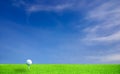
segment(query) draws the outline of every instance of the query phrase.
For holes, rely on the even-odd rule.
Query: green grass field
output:
[[[120,65],[116,64],[112,64],[111,65],[109,64],[105,64],[107,65],[103,64],[35,64],[31,65],[31,69],[29,70],[26,64],[0,64],[0,74],[120,74]]]

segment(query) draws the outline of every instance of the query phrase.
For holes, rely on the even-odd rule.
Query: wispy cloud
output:
[[[64,11],[66,9],[67,9],[71,8],[72,4],[73,3],[64,3],[64,1],[61,5],[61,3],[53,4],[46,4],[48,5],[44,4],[38,3],[40,2],[36,0],[32,3],[28,2],[24,0],[19,0],[21,1],[14,0],[13,5],[19,7],[23,7],[24,10],[28,13],[36,12],[43,11],[55,11],[53,12]]]
[[[63,4],[65,5],[60,5],[52,6],[40,5],[32,5],[26,9],[28,12],[32,12],[43,11],[62,11],[69,8],[70,6],[71,8],[71,4]]]
[[[114,54],[110,54],[102,56],[88,56],[87,59],[92,60],[96,60],[98,63],[98,61],[103,63],[107,63],[116,62],[114,63],[119,62],[120,62],[120,54],[118,53]]]
[[[116,44],[112,46],[107,47],[109,48],[104,49],[105,51],[106,52],[100,51],[102,52],[97,52],[97,54],[93,54],[91,55],[85,56],[85,59],[93,61],[95,61],[95,63],[120,63],[120,47],[119,43]]]
[[[120,11],[120,6],[119,4],[120,2],[116,2],[111,1],[107,2],[106,2],[102,4],[101,4],[88,12],[86,19],[88,20],[92,20],[90,21],[92,22],[94,26],[90,27],[92,26],[86,28],[86,29],[83,30],[87,33],[85,40],[94,41],[99,41],[97,42],[101,41],[106,42],[111,42],[120,41],[120,21],[119,23],[120,17],[120,13],[119,15]]]
[[[102,53],[98,52],[97,51],[98,55],[94,54],[94,55],[92,54],[86,57],[88,59],[93,61],[93,60],[97,62],[98,63],[119,63],[120,61],[120,55],[119,46],[118,48],[120,41],[120,21],[119,23],[120,17],[120,12],[119,8],[120,10],[120,4],[119,6],[120,1],[115,1],[112,0],[102,3],[99,4],[92,9],[88,11],[88,13],[86,15],[85,20],[90,21],[89,27],[88,25],[83,31],[86,35],[84,39],[83,37],[83,41],[86,45],[87,44],[94,46],[97,46],[95,45],[99,46],[103,45],[102,49],[107,52],[102,52],[104,51],[103,50],[102,51],[101,49]],[[117,48],[116,46],[117,44]]]
[[[110,42],[109,43],[119,42],[120,40],[120,31],[118,31],[110,35],[106,36],[96,36],[90,37],[88,36],[85,40],[91,41],[102,42],[108,42],[106,43]],[[90,38],[91,38],[91,39],[90,40]]]

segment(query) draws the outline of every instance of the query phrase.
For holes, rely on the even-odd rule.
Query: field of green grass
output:
[[[0,64],[0,74],[120,74],[120,65],[116,64],[113,64],[109,65],[111,64],[105,64],[107,65],[103,64],[32,64],[30,69],[29,70],[26,64]]]

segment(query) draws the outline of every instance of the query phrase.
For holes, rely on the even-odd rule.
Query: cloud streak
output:
[[[65,5],[61,5],[51,6],[39,5],[33,5],[27,8],[26,11],[31,12],[29,13],[33,12],[44,11],[62,11],[69,8],[70,7],[72,6],[69,4],[63,4]]]
[[[120,11],[120,6],[119,4],[120,2],[116,3],[118,2],[109,1],[111,2],[108,2],[101,4],[97,7],[96,7],[92,10],[88,12],[86,19],[89,20],[91,20],[92,23],[95,23],[94,26],[90,27],[88,27],[85,29],[84,30],[87,34],[85,40],[94,41],[99,41],[97,42],[101,41],[105,42],[109,42],[114,41],[112,42],[119,41],[120,41],[120,21],[119,23],[120,17],[120,13],[119,15]]]
[[[114,63],[119,62],[120,62],[120,54],[118,53],[119,54],[114,53],[116,54],[110,54],[102,56],[88,56],[87,59],[91,60],[95,60],[103,63],[107,63],[116,62]]]
[[[28,13],[36,12],[43,11],[52,11],[56,12],[65,11],[63,10],[68,9],[72,7],[72,3],[63,3],[65,2],[61,3],[63,4],[59,3],[53,5],[49,4],[45,5],[47,4],[42,4],[40,3],[36,0],[32,3],[28,2],[24,1],[26,0],[21,0],[19,1],[15,0],[13,3],[14,6],[25,8],[23,9]]]
[[[120,61],[120,54],[119,47],[116,48],[115,44],[116,45],[120,46],[119,45],[120,41],[120,21],[119,23],[120,17],[120,12],[119,8],[120,10],[120,4],[119,6],[120,1],[115,1],[112,0],[105,2],[98,5],[93,8],[94,9],[89,10],[87,14],[86,15],[85,20],[90,21],[91,24],[88,24],[91,26],[86,27],[83,31],[86,35],[84,39],[83,37],[83,42],[86,44],[88,44],[92,46],[102,46],[103,44],[103,48],[106,52],[103,53],[103,49],[102,51],[101,49],[102,53],[98,52],[96,52],[100,55],[94,55],[96,54],[92,55],[92,54],[86,57],[88,59],[93,61],[93,60],[97,62],[98,63],[119,63]]]

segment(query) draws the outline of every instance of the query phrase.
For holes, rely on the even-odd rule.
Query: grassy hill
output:
[[[120,65],[116,64],[105,64],[107,65],[103,64],[35,64],[31,65],[31,69],[29,70],[26,64],[0,64],[0,74],[120,74]]]

